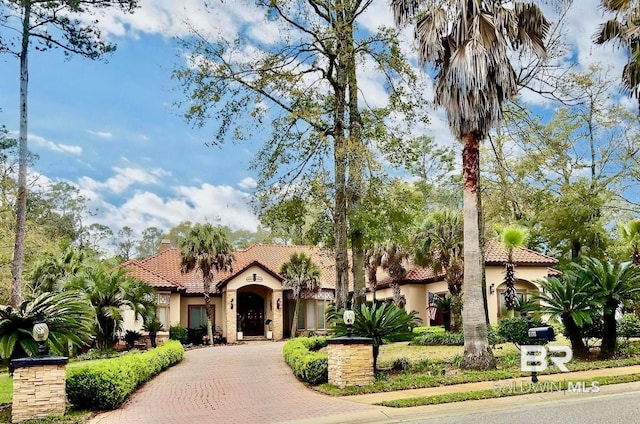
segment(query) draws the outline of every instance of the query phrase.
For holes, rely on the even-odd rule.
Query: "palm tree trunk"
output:
[[[573,353],[576,358],[588,358],[588,352],[581,335],[580,329],[577,325],[574,320],[571,316],[567,314],[563,314],[561,318],[567,332],[567,335],[570,341]]]
[[[27,143],[28,127],[28,57],[30,26],[31,1],[24,1],[23,6],[23,18],[22,41],[20,57],[20,89],[19,100],[20,106],[19,150],[18,193],[16,201],[16,220],[14,252],[11,272],[12,278],[10,303],[12,307],[17,308],[22,301],[21,277],[24,257],[24,248],[26,225],[26,215],[27,187],[26,182],[28,151]]]
[[[462,300],[459,294],[451,295],[450,320],[450,332],[460,332],[462,328]]]
[[[615,313],[619,305],[617,301],[610,299],[605,304],[605,312],[603,315],[603,334],[601,348],[601,357],[605,359],[610,358],[615,354],[617,341],[617,333]]]
[[[213,343],[213,327],[212,329],[213,315],[211,305],[210,297],[211,281],[210,276],[206,275],[203,277],[205,309],[207,316],[207,344],[212,345]]]
[[[478,209],[479,157],[479,133],[469,133],[462,137],[464,145],[463,152],[463,205],[464,227],[464,281],[463,286],[464,300],[463,317],[464,345],[463,368],[472,369],[494,369],[496,365],[495,358],[488,343],[487,326],[485,319],[482,291],[482,275]]]
[[[298,314],[299,306],[299,302],[300,298],[298,296],[296,299],[294,312],[292,320],[291,329],[291,333],[290,337],[295,337],[297,330]]]

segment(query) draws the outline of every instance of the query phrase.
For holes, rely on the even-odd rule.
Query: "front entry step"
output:
[[[245,334],[242,341],[267,341],[271,339],[268,339],[264,336],[246,336]]]

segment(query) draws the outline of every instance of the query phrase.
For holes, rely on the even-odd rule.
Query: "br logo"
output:
[[[571,348],[567,346],[553,346],[525,345],[521,345],[521,371],[528,372],[538,372],[546,370],[548,366],[548,360],[564,373],[569,371],[565,364],[572,360],[573,354]],[[556,356],[559,354],[563,354],[563,356]]]

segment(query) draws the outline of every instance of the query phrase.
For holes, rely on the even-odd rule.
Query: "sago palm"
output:
[[[502,103],[516,95],[518,87],[516,73],[511,63],[511,51],[527,48],[542,57],[547,56],[543,40],[550,25],[536,4],[501,0],[492,1],[472,0],[392,0],[391,4],[398,26],[414,23],[420,63],[432,63],[436,71],[435,103],[445,109],[452,133],[463,142],[462,160],[464,233],[464,296],[463,321],[465,341],[463,363],[466,368],[480,369],[495,368],[495,359],[488,342],[482,291],[482,275],[478,205],[479,201],[479,143],[500,120],[502,115]]]
[[[213,344],[213,333],[212,326],[213,318],[210,298],[213,275],[213,271],[231,270],[233,262],[233,248],[222,229],[207,223],[194,225],[188,232],[185,237],[179,240],[179,246],[181,257],[181,272],[187,273],[197,269],[202,275],[205,306],[207,318],[207,333],[209,344]]]
[[[623,301],[636,298],[640,290],[640,269],[629,262],[617,262],[601,261],[595,258],[584,257],[582,265],[575,265],[579,272],[583,272],[593,283],[596,298],[598,298],[603,306],[603,335],[601,347],[601,357],[608,358],[615,354],[617,338],[616,313]]]
[[[321,287],[320,276],[320,268],[312,262],[311,258],[303,252],[292,254],[289,261],[281,265],[280,273],[284,280],[283,288],[292,290],[296,300],[291,329],[291,336],[294,337],[297,330],[297,326],[299,307],[299,302],[304,292],[310,294],[319,292]]]
[[[38,354],[38,346],[32,335],[32,330],[39,313],[43,318],[47,324],[50,332],[46,343],[58,354],[67,354],[69,345],[78,347],[91,341],[93,330],[93,311],[84,293],[75,291],[67,291],[68,292],[54,293],[46,292],[22,302],[18,308],[0,307],[0,355],[7,364],[9,359],[28,355],[32,356]]]

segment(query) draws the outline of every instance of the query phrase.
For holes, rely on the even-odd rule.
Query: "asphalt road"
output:
[[[516,396],[507,398],[482,400],[411,408],[383,408],[376,411],[364,411],[356,413],[346,413],[340,416],[316,418],[296,421],[297,424],[337,424],[356,423],[377,424],[404,423],[408,424],[429,423],[447,424],[454,423],[491,424],[530,424],[535,423],[574,424],[597,423],[601,424],[616,423],[640,423],[640,383],[629,383],[601,387],[599,393],[548,393]]]

